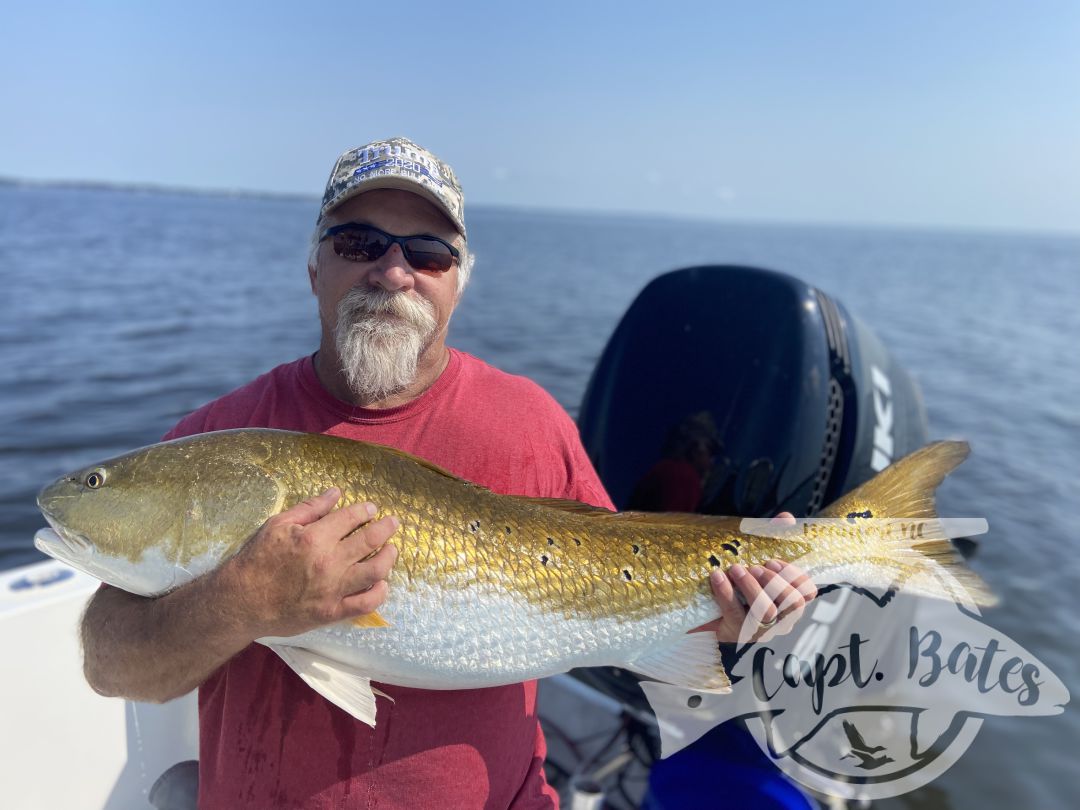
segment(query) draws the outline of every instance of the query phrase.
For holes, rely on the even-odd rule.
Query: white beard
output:
[[[401,391],[415,381],[419,357],[431,345],[438,328],[433,305],[424,299],[404,293],[391,293],[379,288],[355,288],[339,302],[335,332],[336,347],[345,379],[352,393],[362,402],[378,401]]]

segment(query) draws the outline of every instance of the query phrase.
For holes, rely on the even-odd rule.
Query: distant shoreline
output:
[[[149,183],[119,183],[107,181],[77,180],[40,180],[0,176],[0,187],[39,188],[46,189],[132,192],[197,196],[210,196],[234,198],[281,199],[318,202],[317,195],[288,192],[258,191],[242,189],[215,189],[188,187]]]
[[[713,223],[721,226],[788,229],[821,229],[847,231],[903,232],[960,236],[1040,238],[1080,240],[1080,231],[1011,229],[998,227],[963,225],[934,225],[923,223],[859,223],[765,220],[711,217],[672,213],[527,206],[473,202],[470,208],[493,212],[551,217],[590,217],[606,219],[620,218]],[[247,189],[222,189],[189,187],[150,183],[125,183],[89,180],[45,180],[0,176],[0,189],[13,188],[140,193],[258,200],[303,201],[317,206],[320,196],[293,192],[258,191]]]

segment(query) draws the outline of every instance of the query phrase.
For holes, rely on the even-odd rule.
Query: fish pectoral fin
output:
[[[386,693],[374,687],[370,687],[372,693],[376,695],[384,698],[388,700],[392,703],[396,702],[394,698]]]
[[[384,697],[390,697],[371,687],[370,679],[361,676],[341,663],[305,648],[274,644],[269,647],[306,683],[320,695],[355,718],[373,727],[376,725],[376,693]]]
[[[383,618],[379,613],[375,612],[370,613],[350,619],[350,625],[360,628],[374,628],[389,627],[390,623]]]
[[[731,692],[730,682],[721,661],[717,638],[712,632],[686,633],[673,641],[650,649],[624,665],[628,669],[642,675],[670,684],[695,690],[722,693]]]

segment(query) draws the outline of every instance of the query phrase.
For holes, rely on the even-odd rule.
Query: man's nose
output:
[[[391,292],[413,289],[415,283],[414,276],[400,246],[395,243],[380,257],[375,262],[370,274],[370,278],[373,284]]]

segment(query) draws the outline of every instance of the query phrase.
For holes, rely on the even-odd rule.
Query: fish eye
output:
[[[85,486],[91,489],[99,489],[105,482],[105,470],[99,468],[87,474],[84,480]]]

